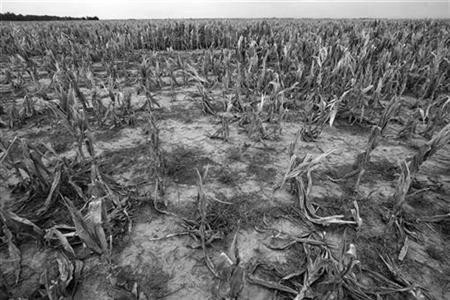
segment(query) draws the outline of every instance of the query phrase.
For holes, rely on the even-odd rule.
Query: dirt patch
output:
[[[224,185],[230,186],[234,186],[240,182],[241,178],[240,173],[231,169],[224,167],[218,166],[211,175],[213,178],[216,177],[218,182]]]
[[[448,220],[444,220],[444,221],[434,224],[433,226],[443,237],[447,245],[449,245],[450,237],[450,221]]]
[[[260,165],[252,162],[247,168],[247,172],[251,175],[253,175],[260,181],[266,182],[273,185],[275,182],[277,171],[275,168],[269,168],[263,167]]]
[[[248,175],[252,176],[259,182],[263,182],[266,184],[273,185],[275,182],[277,174],[277,169],[273,167],[269,167],[273,161],[272,156],[268,152],[264,152],[260,150],[254,151],[248,151],[243,153],[242,156],[232,153],[230,159],[237,160],[243,159],[241,160],[246,163],[246,171]]]
[[[364,136],[370,134],[370,126],[371,125],[358,122],[351,122],[350,123],[348,119],[337,118],[334,124],[335,127],[341,131],[344,132],[354,135],[359,136]]]
[[[208,272],[205,266],[200,263],[201,251],[192,250],[188,246],[193,242],[187,237],[179,236],[181,237],[170,238],[154,241],[152,239],[183,231],[176,219],[163,217],[152,221],[149,223],[143,223],[136,226],[132,235],[130,245],[123,250],[119,258],[119,266],[131,266],[132,269],[139,270],[141,265],[161,266],[163,271],[157,266],[158,273],[154,274],[161,274],[169,290],[165,290],[164,286],[159,285],[160,296],[167,295],[166,299],[204,299],[209,293],[211,283]],[[152,277],[158,283],[163,283],[158,278]]]
[[[444,262],[446,257],[446,255],[444,251],[433,245],[430,245],[425,248],[426,253],[432,258],[440,262]]]
[[[0,261],[3,261],[0,265],[0,279],[2,279],[0,286],[0,291],[3,283],[5,284],[6,292],[10,297],[19,298],[17,297],[28,298],[32,298],[33,294],[41,287],[41,275],[42,271],[48,269],[54,262],[56,251],[40,248],[36,248],[32,243],[22,245],[21,250],[21,260],[20,264],[21,268],[20,277],[20,281],[16,284],[16,267],[15,262],[11,261],[10,257],[5,256],[3,251],[0,251]]]
[[[97,131],[94,136],[94,137],[97,141],[106,142],[119,138],[121,134],[121,131],[117,128],[116,128],[112,130],[105,130]]]
[[[211,165],[215,163],[201,150],[193,148],[188,148],[184,146],[176,146],[171,152],[167,153],[166,158],[167,165],[166,166],[166,173],[175,183],[182,184],[195,185],[197,181],[197,177],[196,168],[201,172],[206,165]]]
[[[323,216],[332,215],[345,215],[346,218],[351,218],[351,214],[349,210],[353,208],[353,200],[346,197],[328,197],[324,198],[313,198],[314,203],[318,204],[319,208],[317,212],[320,215],[325,215]]]
[[[119,266],[114,269],[110,281],[113,288],[111,293],[114,299],[133,296],[137,294],[139,298],[143,295],[148,299],[161,298],[168,294],[167,282],[169,278],[168,274],[164,272],[162,266],[156,263],[151,264],[148,262],[143,262],[133,266],[129,265]]]
[[[231,148],[230,148],[227,154],[227,159],[231,161],[241,161],[242,157],[241,149],[237,147],[233,147]]]
[[[62,126],[45,126],[45,127],[35,132],[35,128],[30,128],[30,130],[27,130],[23,137],[30,141],[37,142],[49,143],[56,153],[60,154],[70,150],[73,144],[74,140],[73,136],[67,132],[67,129]]]
[[[160,120],[164,120],[171,119],[176,120],[185,124],[190,124],[200,117],[201,117],[202,113],[199,109],[193,107],[186,104],[177,104],[170,107],[166,109],[162,109],[158,117]]]
[[[111,175],[123,174],[125,172],[131,172],[132,175],[144,173],[149,167],[149,162],[147,158],[146,160],[149,150],[149,146],[145,144],[140,144],[140,145],[113,150],[108,150],[103,153],[99,159],[101,160],[101,165],[104,165],[108,167],[107,173]]]
[[[263,215],[267,214],[267,209],[255,207],[255,203],[258,199],[258,193],[254,193],[252,194],[239,194],[231,198],[228,198],[220,194],[216,194],[216,197],[224,203],[213,203],[209,206],[207,214],[208,218],[208,222],[213,227],[227,234],[235,230],[239,223],[244,228],[250,228],[256,225],[260,225]]]

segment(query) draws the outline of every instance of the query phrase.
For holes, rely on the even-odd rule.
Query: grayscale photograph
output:
[[[0,300],[15,299],[74,300],[289,300],[450,300],[450,0],[35,0],[0,0]]]

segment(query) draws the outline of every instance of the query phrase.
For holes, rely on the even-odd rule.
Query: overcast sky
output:
[[[77,0],[0,0],[0,12],[9,12],[25,14],[68,16],[97,16],[102,19],[120,19],[135,18],[139,19],[160,18],[249,18],[268,17],[311,18],[357,18],[362,17],[385,18],[450,18],[450,0],[325,0],[202,0]]]

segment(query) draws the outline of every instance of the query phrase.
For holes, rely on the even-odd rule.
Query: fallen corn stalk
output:
[[[311,174],[313,170],[317,168],[322,160],[333,152],[333,149],[314,158],[308,154],[303,159],[299,159],[296,155],[292,155],[291,157],[289,166],[280,184],[275,186],[274,190],[278,190],[288,182],[293,186],[294,191],[298,198],[298,204],[303,214],[307,219],[309,221],[315,224],[326,226],[333,224],[349,224],[358,226],[358,227],[362,225],[362,220],[359,214],[359,208],[356,202],[354,202],[355,207],[352,211],[355,220],[344,220],[344,215],[336,215],[324,217],[318,216],[315,209],[310,205],[309,196],[312,186],[312,178]],[[305,177],[306,179],[306,185],[305,182]]]

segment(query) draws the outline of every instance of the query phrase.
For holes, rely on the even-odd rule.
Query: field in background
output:
[[[0,240],[0,297],[105,299],[450,299],[449,203],[450,195],[450,23],[445,20],[273,20],[183,20],[11,23],[2,23],[0,30]]]

